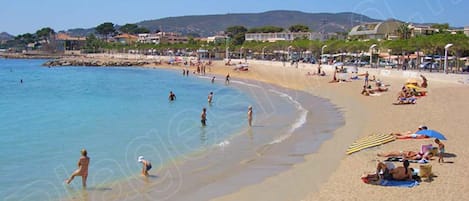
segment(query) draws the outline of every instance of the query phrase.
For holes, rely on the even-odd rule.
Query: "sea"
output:
[[[137,200],[156,198],[160,200],[204,200],[228,193],[248,184],[259,182],[264,178],[285,170],[285,163],[296,163],[302,161],[304,155],[315,151],[323,141],[331,137],[334,129],[343,124],[340,112],[325,100],[303,93],[245,80],[232,80],[230,84],[225,84],[223,76],[218,76],[211,84],[212,75],[202,76],[191,74],[185,77],[180,70],[127,67],[43,67],[44,60],[0,59],[0,154],[0,196],[5,200]],[[81,149],[86,149],[91,160],[86,195],[81,190],[81,178],[77,176],[70,186],[63,183],[76,168]],[[140,155],[152,162],[152,177],[145,183],[147,194],[139,188],[141,164],[136,161]],[[250,105],[254,107],[254,127],[249,127],[247,123],[247,110]],[[207,126],[201,126],[200,115],[203,108],[207,108]],[[167,99],[171,90],[176,96],[175,102]],[[209,104],[207,98],[210,92],[214,93],[213,103]],[[260,171],[254,167],[260,166],[270,168]]]

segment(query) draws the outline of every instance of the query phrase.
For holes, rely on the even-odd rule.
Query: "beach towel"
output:
[[[378,146],[395,140],[395,136],[394,136],[390,134],[374,134],[363,138],[356,141],[351,145],[349,147],[346,152],[348,155],[362,150],[368,148]]]
[[[406,181],[388,180],[382,180],[379,184],[379,185],[384,186],[402,187],[404,187],[411,188],[419,185],[419,182],[414,180],[412,181]]]
[[[405,159],[401,157],[390,157],[385,160],[383,161],[390,162],[401,162]],[[415,163],[424,164],[428,163],[428,160],[424,159],[420,160],[407,160],[411,163]]]

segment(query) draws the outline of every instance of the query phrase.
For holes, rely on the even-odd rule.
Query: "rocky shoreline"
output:
[[[87,58],[81,57],[79,58],[61,58],[48,61],[43,64],[43,66],[53,67],[68,66],[94,66],[98,67],[113,66],[142,66],[154,64],[161,64],[161,62],[157,60],[142,59],[123,59],[111,58],[113,59],[105,58]]]
[[[0,58],[13,59],[57,59],[63,57],[63,55],[55,54],[33,54],[15,53],[0,53]]]

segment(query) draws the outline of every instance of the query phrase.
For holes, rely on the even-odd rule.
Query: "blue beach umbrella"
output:
[[[447,140],[445,136],[441,133],[437,131],[433,130],[424,129],[424,130],[417,131],[416,134],[418,134],[425,135],[429,137],[438,139],[443,140]]]

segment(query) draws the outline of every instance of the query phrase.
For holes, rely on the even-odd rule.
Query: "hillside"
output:
[[[360,23],[365,22],[380,21],[366,16],[350,12],[344,13],[307,13],[296,11],[268,11],[270,12],[247,14],[236,14],[214,15],[192,16],[172,17],[155,20],[144,21],[137,24],[152,30],[174,31],[184,33],[197,33],[203,36],[212,35],[220,31],[226,30],[227,27],[237,25],[242,25],[248,28],[264,26],[269,25],[287,28],[292,25],[297,24],[303,24],[309,26],[313,31],[336,32],[347,32],[354,26]]]
[[[381,21],[363,15],[349,12],[343,13],[307,13],[296,11],[269,11],[262,13],[228,14],[214,15],[183,16],[179,17],[171,17],[153,20],[148,20],[137,23],[139,25],[149,29],[153,32],[156,30],[161,30],[167,32],[179,32],[183,34],[196,33],[202,36],[208,36],[213,35],[220,31],[224,31],[228,27],[236,25],[241,25],[249,28],[269,25],[287,28],[292,25],[297,24],[303,24],[309,26],[313,31],[336,32],[348,32],[354,26],[363,22]],[[74,35],[84,36],[95,31],[93,29],[80,29],[71,29],[66,32]]]
[[[0,41],[4,41],[13,39],[15,37],[5,32],[1,32],[0,35]]]

